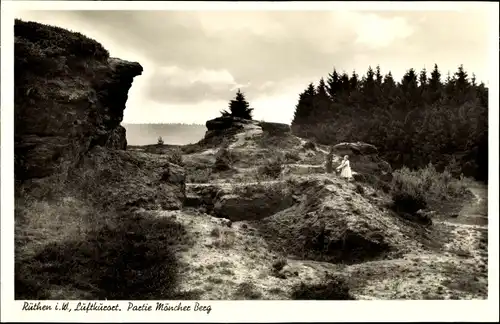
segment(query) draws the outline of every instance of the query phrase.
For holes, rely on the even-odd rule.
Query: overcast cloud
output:
[[[365,73],[370,64],[373,68],[379,63],[384,74],[390,70],[397,79],[409,68],[421,69],[425,66],[429,71],[436,62],[445,76],[448,70],[454,72],[461,63],[470,74],[475,71],[478,79],[488,81],[491,33],[498,29],[485,10],[472,12],[400,12],[396,11],[376,12],[319,11],[298,12],[256,11],[252,12],[136,11],[82,11],[20,12],[18,18],[48,23],[80,32],[99,41],[116,57],[139,62],[144,66],[144,73],[134,81],[125,113],[125,122],[193,122],[202,123],[217,116],[220,110],[225,109],[237,88],[241,88],[254,108],[256,119],[290,123],[299,93],[311,82],[316,82],[335,68],[340,71]]]

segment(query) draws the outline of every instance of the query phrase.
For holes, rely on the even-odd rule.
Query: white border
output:
[[[209,322],[263,322],[366,321],[498,321],[499,314],[498,303],[498,115],[499,64],[498,60],[499,46],[498,37],[499,3],[443,2],[250,2],[209,2],[81,1],[2,1],[1,30],[1,78],[1,158],[1,216],[1,309],[1,321],[70,321],[103,322],[107,321],[124,322],[132,321],[167,322],[173,321],[180,322],[198,321]],[[359,301],[347,302],[291,301],[282,302],[268,301],[237,302],[233,301],[209,301],[201,303],[211,305],[213,311],[208,315],[202,312],[168,312],[164,313],[148,312],[93,312],[89,313],[21,312],[22,302],[13,301],[13,257],[14,245],[13,206],[13,77],[13,10],[210,10],[340,10],[344,9],[383,10],[463,10],[477,8],[479,5],[489,8],[495,20],[491,28],[495,34],[491,44],[491,75],[489,83],[490,96],[489,128],[490,132],[489,155],[490,176],[489,193],[489,213],[490,217],[489,240],[489,299],[485,301]],[[126,308],[127,302],[121,302],[122,308]]]

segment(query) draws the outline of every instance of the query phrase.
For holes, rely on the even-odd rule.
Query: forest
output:
[[[425,68],[419,72],[412,68],[407,71],[400,81],[395,80],[390,71],[383,76],[379,65],[374,69],[370,66],[365,74],[360,76],[354,70],[350,75],[333,70],[326,78],[321,78],[317,85],[310,83],[300,95],[296,106],[292,123],[292,130],[298,136],[315,140],[320,143],[330,145],[345,141],[350,142],[360,141],[373,144],[378,147],[382,157],[395,168],[407,167],[411,169],[423,168],[431,163],[439,170],[448,169],[456,178],[462,175],[487,182],[488,176],[488,89],[483,82],[478,82],[474,74],[469,75],[461,64],[454,74],[449,73],[443,78],[436,63],[432,71],[428,72]]]

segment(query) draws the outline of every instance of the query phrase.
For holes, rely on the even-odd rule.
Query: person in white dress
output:
[[[348,155],[345,155],[343,159],[341,164],[336,168],[337,171],[341,170],[340,176],[349,180],[352,178],[352,172],[350,167],[350,163],[348,159]]]

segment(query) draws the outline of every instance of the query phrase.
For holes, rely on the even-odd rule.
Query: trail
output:
[[[465,203],[458,215],[458,217],[449,219],[440,223],[453,226],[485,228],[487,228],[488,222],[488,189],[487,185],[475,182],[468,187],[475,197],[472,201]]]

